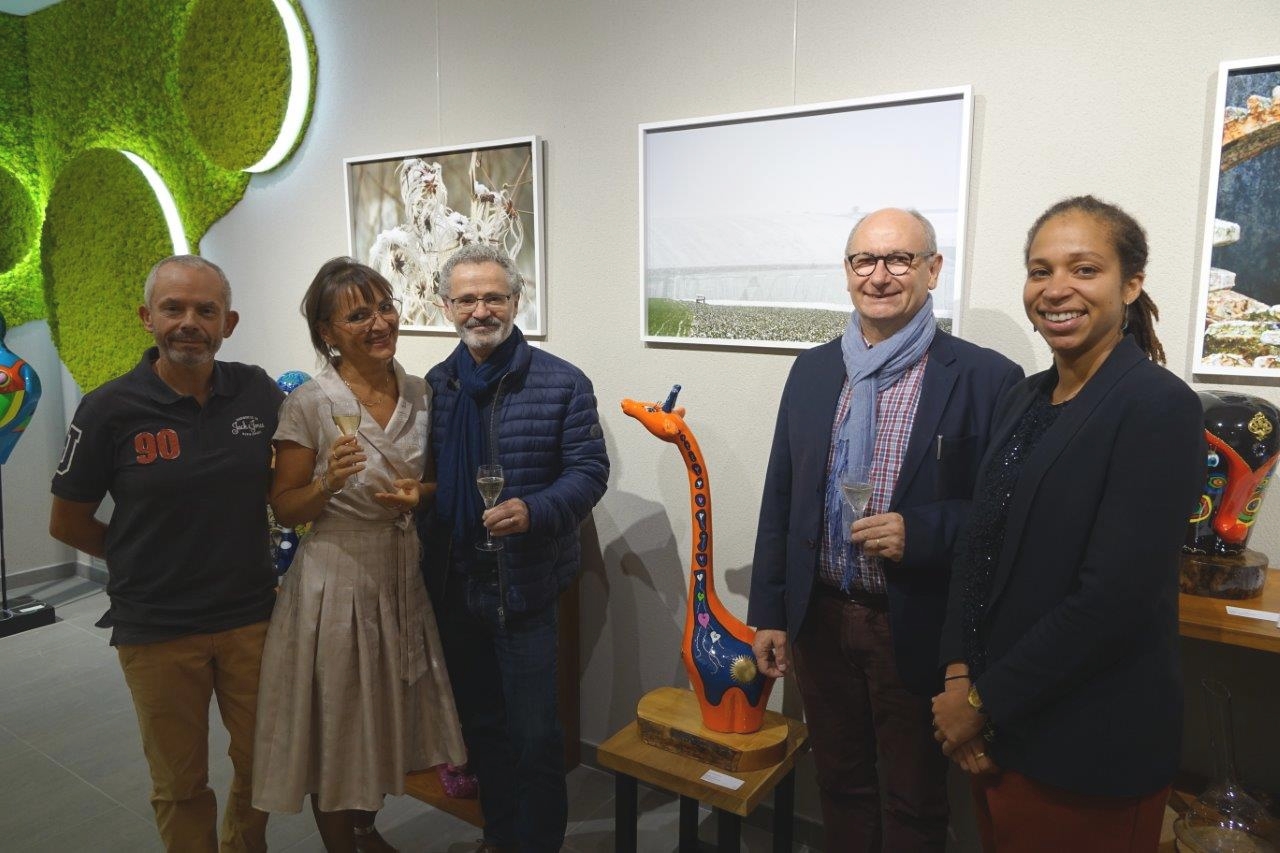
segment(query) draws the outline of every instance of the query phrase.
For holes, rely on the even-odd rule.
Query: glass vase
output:
[[[1246,792],[1239,782],[1236,770],[1230,691],[1219,681],[1206,677],[1202,682],[1208,717],[1210,744],[1213,763],[1213,776],[1209,785],[1184,815],[1178,818],[1173,825],[1178,849],[1187,853],[1276,853],[1276,848],[1267,838],[1272,828],[1272,822],[1264,807]]]

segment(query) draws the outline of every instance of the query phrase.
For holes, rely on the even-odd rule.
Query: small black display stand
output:
[[[0,465],[0,637],[8,636],[38,627],[51,624],[55,621],[54,607],[29,596],[21,596],[10,601],[7,589],[7,568],[5,560],[4,537],[3,491],[3,465]]]

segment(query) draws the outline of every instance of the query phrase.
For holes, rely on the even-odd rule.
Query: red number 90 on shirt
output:
[[[154,433],[146,432],[140,432],[135,435],[134,443],[138,463],[144,465],[153,463],[157,458],[169,460],[176,459],[180,454],[180,446],[177,433],[173,429],[165,428]]]

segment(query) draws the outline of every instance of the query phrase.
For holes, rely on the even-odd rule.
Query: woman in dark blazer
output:
[[[1147,248],[1143,229],[1121,209],[1087,196],[1058,202],[1039,218],[1027,237],[1024,303],[1029,320],[1053,350],[1054,367],[1023,381],[1003,400],[981,472],[967,532],[957,550],[941,647],[947,687],[934,701],[935,725],[945,751],[971,773],[985,851],[1155,851],[1167,792],[1178,762],[1182,711],[1178,651],[1178,559],[1187,521],[1203,484],[1206,457],[1200,403],[1188,386],[1156,363],[1165,359],[1151,327],[1158,311],[1143,289]]]

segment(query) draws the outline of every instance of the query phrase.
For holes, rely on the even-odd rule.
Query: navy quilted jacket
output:
[[[606,491],[609,465],[592,384],[585,374],[567,361],[521,342],[513,357],[511,369],[500,382],[487,421],[490,461],[503,466],[505,484],[501,500],[519,496],[529,508],[530,528],[527,533],[503,537],[505,549],[497,553],[505,608],[517,613],[547,607],[576,574],[580,563],[579,527]],[[433,391],[431,449],[437,459],[460,389],[459,379],[448,360],[431,369],[426,378]],[[448,569],[451,532],[432,512],[420,520],[425,570],[429,587],[436,590]]]

